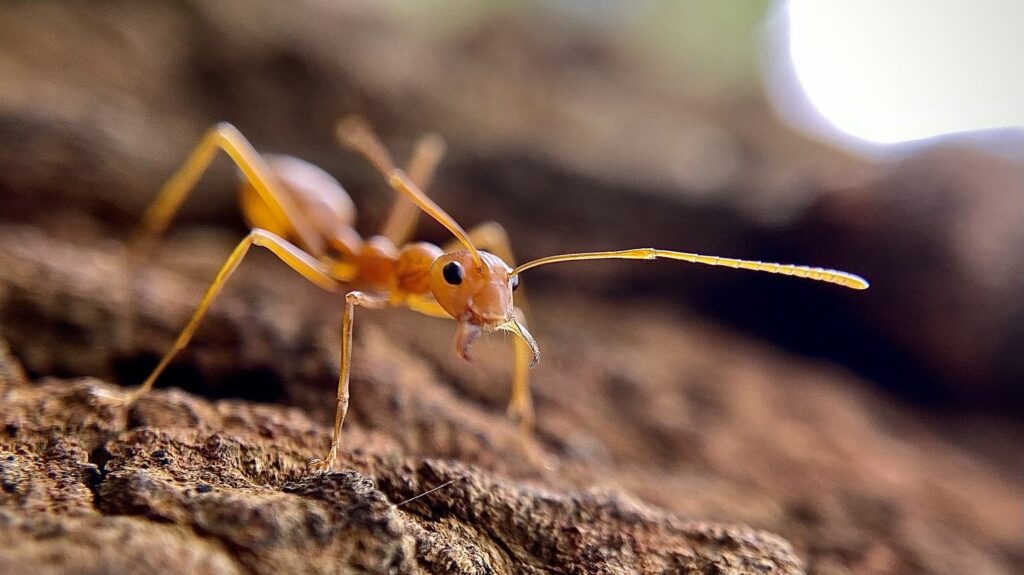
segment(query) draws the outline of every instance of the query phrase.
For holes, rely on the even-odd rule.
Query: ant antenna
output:
[[[792,276],[826,282],[857,290],[867,289],[870,284],[859,276],[845,272],[824,268],[753,261],[649,248],[637,248],[618,251],[575,253],[550,256],[534,260],[520,265],[514,269],[510,275],[516,275],[528,269],[559,262],[605,259],[622,259],[651,260],[661,258],[671,259],[717,266],[723,266]]]
[[[446,228],[469,250],[479,268],[483,267],[481,256],[463,228],[446,212],[432,200],[401,170],[396,167],[391,156],[367,122],[360,116],[348,116],[339,122],[336,130],[338,138],[342,144],[365,157],[386,179],[390,187],[406,196],[421,209]]]

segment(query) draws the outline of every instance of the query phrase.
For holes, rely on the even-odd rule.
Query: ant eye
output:
[[[520,283],[519,276],[515,275],[510,278],[510,282],[512,291],[516,291],[518,288]]]
[[[455,261],[452,261],[445,265],[441,271],[446,282],[452,285],[458,285],[462,283],[464,276],[464,270],[460,263]]]

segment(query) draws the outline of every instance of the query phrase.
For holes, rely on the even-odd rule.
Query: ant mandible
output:
[[[444,142],[436,135],[426,135],[417,142],[406,172],[398,168],[367,122],[354,115],[339,122],[336,133],[342,144],[364,156],[398,194],[381,234],[364,239],[354,230],[355,209],[349,196],[334,178],[316,166],[290,156],[260,155],[232,124],[220,123],[209,130],[184,164],[165,185],[146,213],[131,246],[150,245],[163,231],[218,151],[223,150],[241,170],[240,206],[251,231],[234,249],[201,299],[190,320],[143,384],[128,396],[128,404],[149,391],[175,355],[187,345],[212,302],[253,245],[264,247],[309,281],[330,292],[341,293],[343,284],[357,289],[345,292],[336,411],[331,447],[325,458],[310,461],[311,470],[322,473],[333,468],[348,407],[354,309],[402,306],[428,316],[456,320],[456,353],[468,361],[470,346],[482,332],[506,331],[514,334],[515,367],[509,411],[527,431],[534,423],[527,370],[539,360],[539,349],[513,299],[522,271],[557,262],[598,259],[670,259],[789,275],[827,282],[855,289],[867,289],[868,283],[857,275],[828,269],[767,263],[648,248],[554,255],[516,266],[507,234],[500,225],[491,221],[467,232],[421,190],[427,187],[444,152]],[[455,244],[442,248],[426,242],[409,242],[421,209],[455,235]]]

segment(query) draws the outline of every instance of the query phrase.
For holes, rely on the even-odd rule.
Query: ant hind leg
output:
[[[164,231],[210,165],[219,150],[223,151],[232,159],[262,205],[269,231],[294,235],[302,249],[321,254],[323,240],[277,185],[268,166],[260,155],[237,129],[230,124],[223,122],[210,128],[203,136],[182,166],[168,180],[144,213],[142,221],[130,240],[126,254],[126,271],[134,270],[145,259],[157,238]],[[128,276],[125,282],[124,304],[118,326],[120,342],[130,342],[135,320],[133,303],[137,287],[133,276]]]
[[[223,150],[232,160],[266,205],[270,215],[279,228],[293,230],[301,247],[318,254],[321,250],[323,241],[286,196],[276,187],[270,169],[260,155],[237,129],[230,124],[223,122],[209,129],[183,165],[164,185],[157,197],[147,209],[144,214],[142,223],[133,236],[131,246],[144,248],[165,230],[173,217],[212,161],[218,150]]]
[[[231,276],[241,263],[251,246],[255,245],[267,248],[296,272],[325,290],[335,291],[337,284],[331,277],[325,266],[297,247],[267,230],[255,229],[238,244],[221,268],[203,296],[185,327],[180,333],[172,346],[161,359],[156,367],[139,388],[129,394],[126,402],[131,403],[150,390],[157,379],[178,352],[185,348],[198,328],[213,301]]]

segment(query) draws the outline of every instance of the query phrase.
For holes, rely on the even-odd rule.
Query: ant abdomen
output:
[[[357,214],[355,206],[349,195],[337,180],[323,169],[301,159],[284,155],[262,154],[262,158],[279,185],[279,189],[299,214],[326,244],[318,246],[302,246],[313,255],[322,256],[327,248],[341,255],[353,255],[361,251],[362,241],[353,228]],[[292,223],[278,220],[248,180],[242,183],[239,192],[243,214],[250,227],[265,229],[301,245]]]

